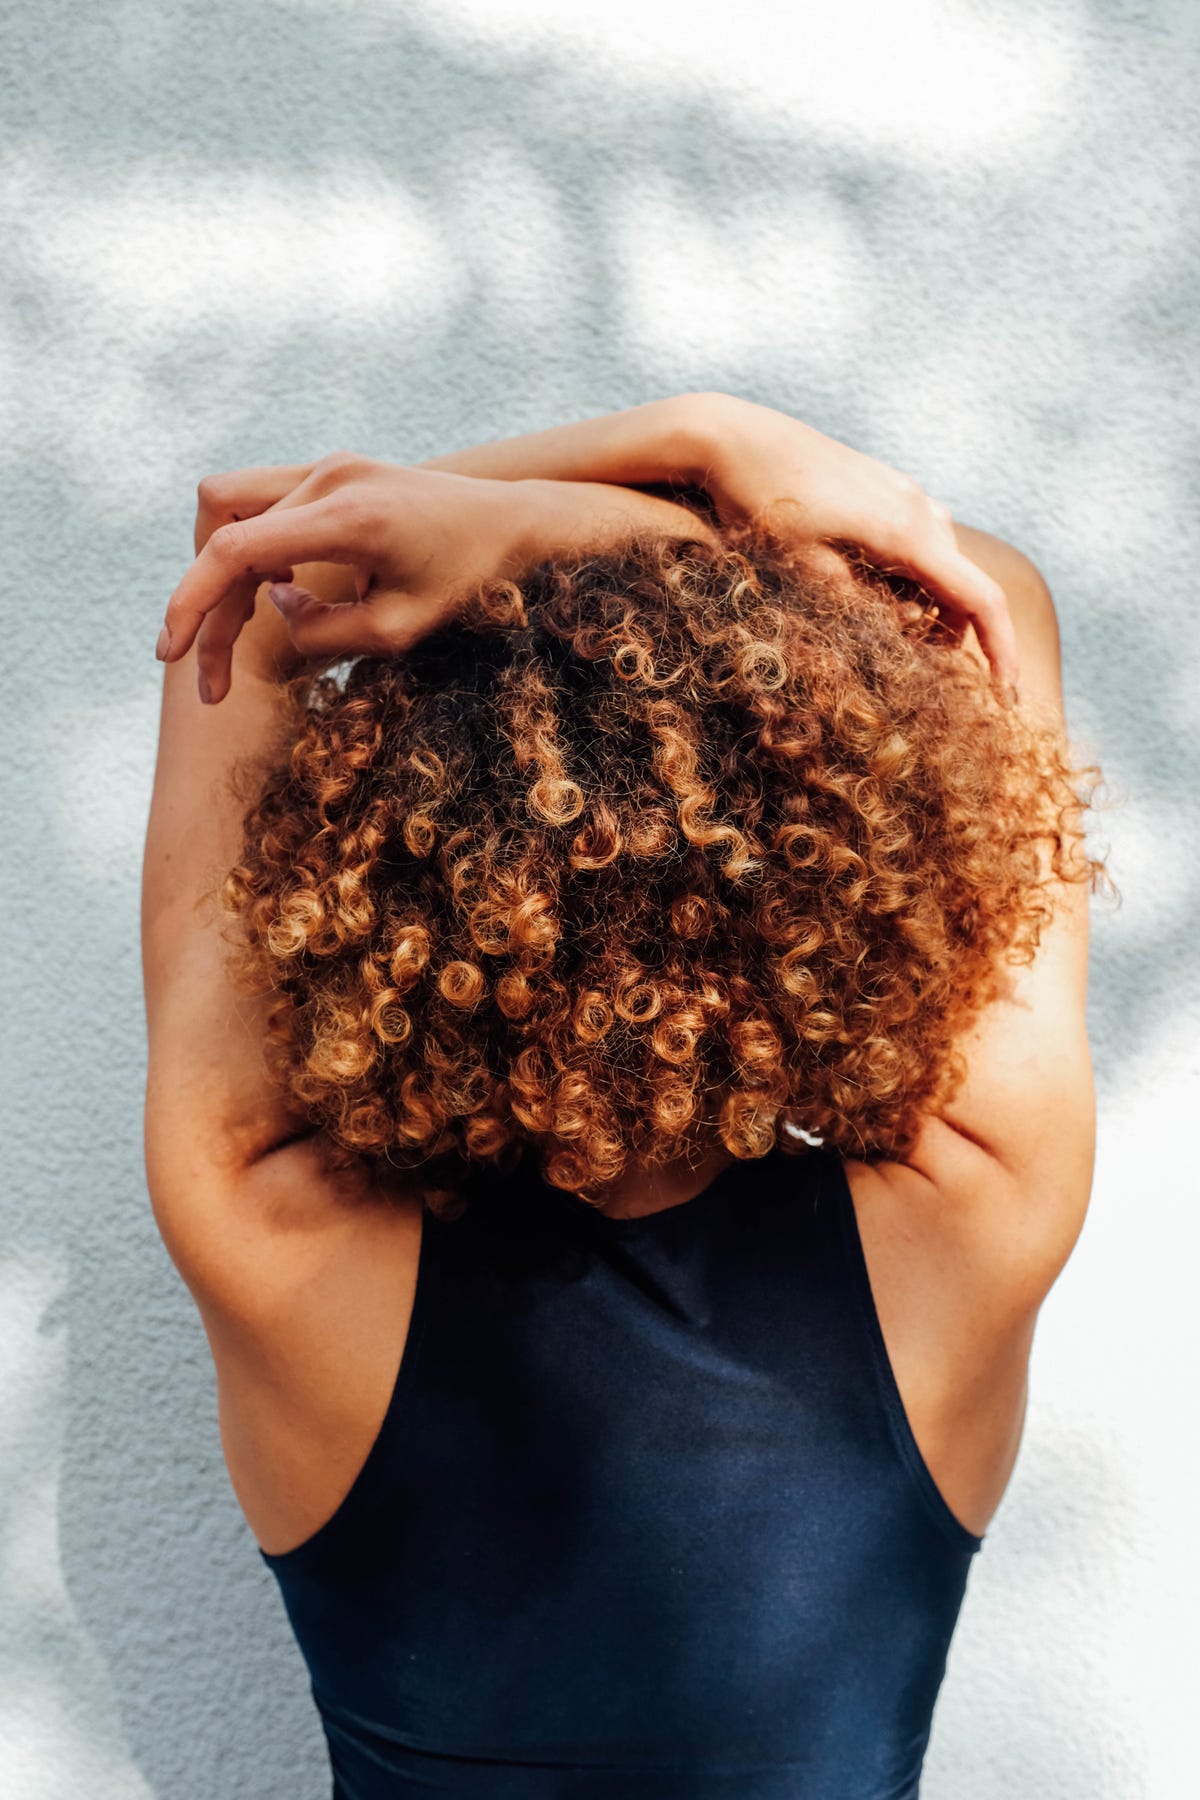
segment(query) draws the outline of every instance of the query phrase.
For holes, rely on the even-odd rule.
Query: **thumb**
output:
[[[377,616],[368,600],[362,598],[330,600],[323,599],[309,588],[294,582],[268,584],[268,597],[287,623],[291,640],[296,650],[305,657],[379,653],[383,649]],[[355,588],[360,594],[367,581],[356,578]]]

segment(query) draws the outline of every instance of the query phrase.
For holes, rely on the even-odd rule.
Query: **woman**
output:
[[[168,665],[144,875],[148,1183],[161,1234],[199,1307],[216,1363],[222,1440],[232,1482],[305,1654],[343,1800],[410,1794],[880,1800],[914,1795],[969,1567],[1014,1467],[1035,1317],[1080,1231],[1093,1174],[1094,1098],[1085,1020],[1088,895],[1101,866],[1082,853],[1051,598],[1019,552],[953,521],[909,480],[777,413],[720,395],[691,395],[407,468],[337,454],[311,466],[243,471],[201,484],[195,560],[171,598],[158,651]]]

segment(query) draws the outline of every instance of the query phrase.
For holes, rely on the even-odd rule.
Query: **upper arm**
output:
[[[1089,882],[1056,879],[1050,865],[1050,845],[1043,841],[1042,876],[1054,914],[1042,928],[1032,964],[1004,964],[1004,990],[978,1016],[959,1044],[967,1074],[951,1100],[924,1122],[906,1164],[928,1178],[941,1192],[961,1197],[968,1212],[971,1195],[994,1216],[998,1194],[1007,1197],[1001,1210],[1003,1245],[1037,1285],[1052,1280],[1078,1236],[1091,1189],[1095,1146],[1095,1092],[1086,1021],[1089,932]],[[1065,735],[1060,640],[1052,598],[1036,567],[1018,551],[985,533],[956,526],[960,546],[1004,586],[1017,632],[1022,700]]]
[[[236,764],[266,750],[279,734],[281,718],[278,683],[255,671],[252,657],[235,664],[231,690],[220,704],[206,707],[197,696],[195,647],[177,663],[165,666],[159,743],[142,870],[142,942],[148,1054],[144,1125],[147,1181],[160,1223],[169,1209],[211,1207],[222,1184],[279,1144],[308,1130],[308,1122],[284,1103],[269,1074],[265,1058],[266,1000],[238,992],[227,975],[218,885],[239,854],[243,811],[230,786]]]

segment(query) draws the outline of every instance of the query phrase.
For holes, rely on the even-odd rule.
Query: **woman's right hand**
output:
[[[853,544],[873,566],[914,579],[934,597],[945,620],[959,635],[971,624],[998,679],[1015,687],[1020,676],[1016,636],[1004,588],[959,549],[950,510],[928,496],[914,479],[771,408],[721,395],[701,396],[714,410],[714,454],[703,481],[725,525],[759,518],[780,536],[804,543]]]

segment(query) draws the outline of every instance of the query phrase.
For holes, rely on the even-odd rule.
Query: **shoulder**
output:
[[[1030,555],[1002,537],[955,520],[953,528],[960,549],[997,580],[1005,590],[1010,602],[1024,613],[1032,613],[1052,605],[1051,589],[1043,571]]]
[[[1004,588],[1017,636],[1023,694],[1049,706],[1057,719],[1061,719],[1063,706],[1061,644],[1056,607],[1049,584],[1039,565],[1026,553],[1001,537],[954,521],[954,529],[959,548]]]

